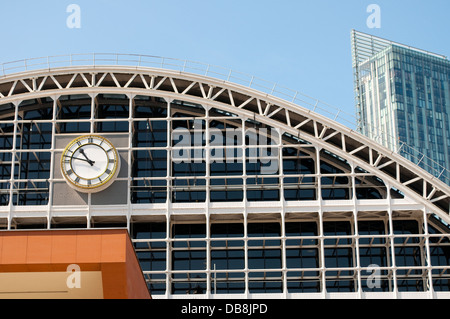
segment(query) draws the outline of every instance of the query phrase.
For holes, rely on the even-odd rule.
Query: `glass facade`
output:
[[[416,49],[393,43],[380,43],[381,39],[371,37],[366,40],[379,45],[378,49],[367,55],[364,59],[358,60],[359,50],[364,50],[358,40],[354,41],[354,51],[355,84],[357,112],[361,132],[369,137],[399,153],[434,175],[449,183],[450,177],[447,169],[450,165],[450,63],[447,58],[439,56]]]
[[[309,214],[308,218],[293,214],[283,222],[281,216],[275,216],[263,222],[242,221],[242,216],[233,216],[233,220],[225,223],[212,217],[209,223],[186,224],[171,220],[168,228],[166,222],[159,223],[139,222],[131,224],[131,233],[135,241],[135,247],[152,295],[179,294],[204,294],[214,292],[218,295],[280,293],[356,292],[360,289],[366,292],[428,292],[431,277],[434,291],[450,291],[450,279],[446,271],[450,261],[448,235],[444,235],[432,224],[436,221],[427,220],[430,235],[425,235],[423,230],[424,220],[420,218],[421,212],[414,212],[415,218],[411,220],[400,214],[390,222],[388,212],[377,212],[379,219],[364,213],[358,218],[348,215],[337,220],[335,214],[327,214],[321,224],[319,214]],[[375,265],[379,270],[379,284],[375,287],[369,284]],[[427,268],[427,256],[432,260],[433,270]],[[428,255],[425,243],[429,236],[430,251]],[[256,215],[248,216],[255,219],[264,217]]]

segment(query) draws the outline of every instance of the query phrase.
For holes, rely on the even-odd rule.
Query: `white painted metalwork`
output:
[[[138,252],[163,253],[164,270],[143,270],[149,284],[162,284],[165,288],[164,293],[153,297],[176,298],[218,298],[229,297],[258,298],[402,298],[415,297],[438,298],[449,297],[446,292],[436,291],[440,280],[450,280],[450,264],[433,265],[434,247],[448,247],[450,187],[406,159],[347,127],[296,103],[301,103],[298,92],[294,93],[293,102],[255,89],[256,78],[250,78],[250,85],[245,86],[230,82],[234,72],[226,72],[226,79],[209,77],[214,74],[225,74],[209,66],[203,74],[186,73],[195,67],[184,61],[173,70],[148,67],[149,57],[135,56],[129,62],[133,65],[100,65],[101,55],[90,55],[86,61],[70,56],[71,67],[56,68],[57,59],[35,61],[35,67],[49,66],[47,70],[30,70],[30,60],[17,66],[22,73],[13,73],[13,64],[3,68],[3,76],[0,80],[0,108],[8,108],[12,103],[14,116],[4,119],[1,123],[14,126],[12,141],[17,141],[24,128],[41,130],[43,124],[51,124],[52,144],[46,149],[27,149],[14,147],[1,153],[12,152],[11,165],[14,169],[22,153],[38,158],[43,153],[49,153],[51,166],[63,148],[56,145],[58,123],[87,123],[92,134],[97,123],[128,123],[128,131],[110,134],[125,137],[126,143],[116,148],[128,161],[128,174],[118,177],[117,181],[125,183],[130,191],[135,181],[150,183],[157,180],[166,180],[168,199],[163,203],[133,203],[129,190],[124,204],[94,204],[92,194],[87,194],[87,205],[54,205],[55,184],[64,180],[52,172],[48,179],[23,180],[12,170],[10,180],[2,180],[11,198],[15,198],[20,183],[35,183],[30,188],[39,189],[40,183],[48,183],[49,200],[47,205],[26,206],[10,205],[0,208],[0,219],[6,220],[5,229],[14,229],[18,220],[26,224],[41,219],[49,230],[59,221],[84,219],[88,228],[119,221],[129,229],[139,222],[160,222],[165,224],[164,238],[133,238],[135,245],[146,244],[148,248],[136,248]],[[172,154],[178,147],[169,143],[163,147],[136,147],[133,143],[133,110],[138,96],[147,96],[165,100],[168,116],[158,119],[170,128],[177,121],[203,120],[208,134],[214,120],[233,123],[244,131],[247,125],[263,125],[273,128],[284,138],[274,145],[280,156],[285,148],[299,148],[314,164],[315,173],[294,175],[304,181],[291,185],[286,179],[281,156],[277,173],[270,175],[276,182],[261,182],[260,190],[279,190],[280,197],[274,200],[250,201],[246,192],[257,188],[243,165],[243,176],[233,176],[243,180],[242,185],[233,186],[243,190],[243,199],[239,201],[214,202],[210,200],[214,177],[207,167],[202,178],[204,185],[184,186],[188,191],[205,190],[205,201],[176,203],[170,195],[178,186],[174,184],[177,178],[168,173],[163,178],[149,177],[132,177],[133,152],[159,150]],[[90,118],[63,120],[56,116],[62,96],[90,95]],[[124,118],[99,118],[94,112],[99,94],[125,95],[130,113]],[[370,271],[364,250],[380,249],[388,262],[380,269],[386,292],[364,290]],[[52,114],[48,119],[30,121],[19,117],[21,103],[33,99],[51,104]],[[212,251],[231,251],[243,251],[243,267],[236,269],[219,269],[212,259]],[[201,254],[206,266],[199,269],[175,270],[173,264],[177,250]],[[294,249],[315,250],[317,267],[293,267],[287,263],[293,258],[289,254]],[[275,268],[254,268],[254,251],[276,252],[280,265]],[[219,224],[242,224],[243,235],[235,237],[213,237],[210,226]],[[187,224],[205,225],[204,236],[190,238],[176,238],[174,226]],[[283,191],[293,186],[314,189],[317,198],[307,200],[286,200]],[[277,224],[281,227],[278,235],[253,237],[248,227],[255,223]],[[285,230],[289,223],[309,223],[318,224],[317,234],[294,236]],[[206,288],[198,295],[173,295],[173,288],[179,282],[187,282],[190,288],[197,282]],[[216,284],[242,283],[243,292],[238,294],[215,294]],[[358,224],[365,221],[383,222],[384,228],[381,234],[364,234]],[[317,293],[292,293],[292,284],[305,281],[316,283]],[[396,255],[404,255],[401,249],[412,249],[419,264],[397,264]],[[416,233],[396,233],[397,221],[414,221],[419,225]],[[376,199],[360,198],[356,196],[362,184],[378,190],[381,197]],[[347,189],[351,195],[344,199],[325,199],[324,190]],[[351,260],[346,266],[329,264],[334,254],[344,250]],[[328,224],[342,222],[351,226],[346,234],[327,230]],[[334,292],[340,287],[330,286],[344,281],[351,292]],[[247,144],[243,141],[235,147],[240,150],[245,164]],[[339,167],[341,172],[323,172],[322,164]],[[169,67],[168,60],[156,58],[155,67]],[[253,291],[259,283],[270,293],[261,295]],[[418,292],[401,291],[413,280]],[[126,64],[128,56],[114,55],[116,63]],[[170,111],[185,108],[184,117],[172,116]],[[280,284],[280,293],[271,293],[270,283]],[[75,66],[75,62],[89,64],[91,57],[95,66]],[[150,126],[153,119],[138,118]],[[210,141],[199,149],[211,150]],[[317,110],[319,103],[305,103]],[[167,170],[171,170],[170,156],[167,156]],[[167,141],[171,141],[171,128],[167,130]],[[225,242],[226,246],[213,246],[218,242]],[[279,87],[270,85],[271,93]],[[440,232],[430,233],[431,226]],[[195,181],[194,177],[187,176],[186,180]],[[104,62],[112,63],[108,55]],[[226,191],[222,185],[218,191]]]
[[[187,72],[245,86],[288,101],[334,120],[355,131],[360,131],[361,127],[360,119],[356,116],[331,105],[300,92],[266,80],[234,70],[199,62],[156,56],[132,54],[102,53],[93,53],[89,54],[75,54],[43,57],[7,62],[0,65],[0,79],[9,75],[36,70],[46,69],[50,70],[62,67],[91,66],[97,68],[110,65],[121,66],[129,66],[135,68],[158,68],[182,72]],[[387,139],[389,148],[406,154],[408,159],[414,163],[418,163],[423,156],[428,160],[424,168],[434,176],[450,185],[450,174],[447,169],[426,155],[402,141],[398,141],[394,135]],[[389,44],[394,44],[430,54],[432,53],[389,41],[362,33],[358,31],[352,31],[352,38],[354,51],[357,43],[360,49],[354,56],[359,56],[358,61],[366,58],[367,54],[377,52]],[[31,80],[30,84],[17,80],[10,89],[4,93],[0,92],[0,97],[10,96],[19,82],[30,91],[40,91],[45,83],[52,82],[60,89],[62,88],[54,76],[49,75],[37,86],[35,80]],[[78,74],[84,81],[89,88],[98,85],[92,74]],[[371,133],[371,137],[381,133],[386,134],[381,128],[365,123],[365,130]],[[126,88],[143,76],[137,75],[129,79],[129,83],[121,84]],[[77,77],[75,73],[66,88],[70,88]],[[143,82],[146,88],[153,88],[152,83]],[[432,54],[440,58],[447,58],[444,56]],[[106,75],[98,81],[101,82],[105,79]],[[371,48],[366,50],[366,43]],[[354,72],[358,72],[357,67]]]

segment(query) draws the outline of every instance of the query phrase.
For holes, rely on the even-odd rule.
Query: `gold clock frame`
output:
[[[102,191],[109,187],[118,175],[120,168],[120,159],[119,154],[117,150],[113,144],[106,138],[100,135],[94,134],[88,134],[79,136],[67,144],[61,155],[60,166],[61,172],[64,178],[69,185],[76,190],[85,193],[94,193]],[[64,160],[65,156],[70,148],[79,141],[82,140],[93,138],[102,140],[112,148],[114,155],[114,167],[113,169],[106,179],[99,183],[88,186],[77,183],[70,178],[67,173],[64,164]],[[107,169],[100,175],[101,176],[105,173]]]

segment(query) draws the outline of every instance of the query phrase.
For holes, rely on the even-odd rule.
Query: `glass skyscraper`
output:
[[[406,157],[446,183],[450,184],[450,175],[447,169],[450,165],[450,61],[444,56],[390,41],[353,30],[352,35],[352,48],[357,117],[360,132]]]

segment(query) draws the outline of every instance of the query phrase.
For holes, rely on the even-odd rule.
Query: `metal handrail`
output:
[[[158,68],[213,77],[224,81],[242,85],[288,101],[338,122],[357,132],[362,132],[356,116],[348,113],[336,107],[304,94],[298,91],[287,88],[276,83],[264,80],[254,76],[222,67],[204,63],[187,60],[148,55],[112,53],[80,53],[75,54],[50,56],[13,61],[0,64],[0,79],[12,74],[35,70],[79,66],[109,66],[114,65]],[[433,176],[450,185],[450,173],[447,168],[397,138],[393,138],[379,129],[366,124],[364,130],[368,136],[374,136],[374,140],[386,146],[395,152],[405,157],[416,165],[420,165]],[[382,141],[377,141],[381,132],[386,138]]]

